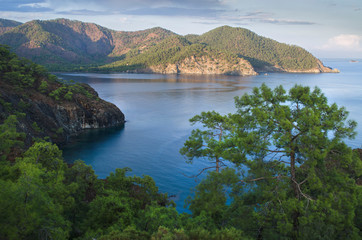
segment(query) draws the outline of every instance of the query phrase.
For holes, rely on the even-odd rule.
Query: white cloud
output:
[[[342,34],[337,36],[336,36],[329,39],[326,44],[322,46],[322,49],[329,50],[327,49],[342,50],[347,50],[362,51],[362,36],[351,34]]]
[[[45,2],[41,3],[35,3],[21,4],[17,6],[20,8],[24,7],[37,8],[48,8],[50,6],[49,3]]]

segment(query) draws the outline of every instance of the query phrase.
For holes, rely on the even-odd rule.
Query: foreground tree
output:
[[[0,184],[1,188],[0,195],[0,237],[4,239],[69,239],[70,223],[63,215],[65,206],[69,205],[73,202],[69,191],[63,183],[64,170],[66,166],[61,160],[61,152],[56,145],[49,143],[37,142],[25,152],[23,158],[18,158],[13,166],[7,169],[9,173],[5,179],[0,179]]]
[[[180,149],[180,153],[186,157],[188,163],[192,163],[195,158],[206,158],[210,162],[211,166],[202,169],[193,177],[196,177],[203,173],[206,170],[214,168],[216,172],[219,172],[221,168],[226,166],[224,162],[223,154],[226,147],[225,136],[227,136],[230,127],[229,125],[228,118],[219,114],[214,111],[210,112],[203,112],[199,115],[197,115],[190,119],[192,125],[198,124],[202,124],[204,130],[197,129],[192,131],[191,135],[187,141],[185,142],[184,147]]]
[[[235,154],[232,161],[238,164],[244,164],[250,169],[248,175],[243,181],[248,182],[262,180],[267,180],[269,182],[258,184],[268,192],[272,191],[274,194],[268,199],[273,200],[286,196],[285,201],[288,205],[289,217],[282,231],[290,233],[289,237],[296,239],[301,235],[301,219],[305,218],[305,214],[310,214],[306,207],[311,206],[327,207],[330,203],[319,203],[320,198],[325,194],[335,194],[335,201],[344,201],[338,198],[334,189],[328,193],[324,191],[338,178],[345,178],[342,183],[348,185],[348,179],[343,177],[342,168],[350,167],[353,161],[352,157],[346,157],[351,150],[346,147],[342,141],[346,138],[354,138],[355,134],[356,121],[347,121],[348,112],[343,108],[338,108],[336,104],[329,105],[326,98],[321,92],[319,88],[310,91],[309,87],[295,86],[287,93],[281,86],[272,90],[263,84],[260,88],[255,88],[252,95],[245,95],[236,99],[237,113],[230,116],[234,121],[233,141],[235,145]],[[345,221],[352,215],[353,211],[343,217]],[[352,196],[355,192],[351,189],[347,194]],[[331,231],[325,229],[321,231],[326,233]],[[350,204],[355,205],[352,198]],[[332,171],[334,176],[328,176]],[[325,201],[332,201],[332,199],[325,199]],[[336,166],[335,161],[340,161]]]
[[[340,108],[335,104],[328,104],[327,99],[318,87],[311,91],[309,87],[295,86],[287,92],[280,86],[272,90],[264,84],[259,88],[255,88],[251,93],[235,99],[237,110],[236,114],[230,114],[223,122],[228,122],[229,130],[218,143],[217,154],[243,168],[246,174],[242,174],[240,181],[248,191],[234,197],[230,207],[234,208],[233,214],[242,213],[253,217],[258,226],[255,237],[262,239],[317,239],[323,237],[327,237],[331,239],[358,239],[358,231],[354,223],[358,192],[360,192],[351,174],[357,176],[361,176],[361,162],[343,142],[344,138],[354,138],[356,122],[347,120],[348,113],[344,108]],[[207,149],[213,152],[214,148],[204,141],[206,146],[197,145],[203,152]],[[201,116],[208,116],[208,113],[202,113]],[[251,231],[245,228],[245,232]]]

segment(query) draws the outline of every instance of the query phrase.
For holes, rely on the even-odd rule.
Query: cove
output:
[[[340,70],[340,74],[297,74],[273,73],[247,77],[229,76],[134,74],[69,74],[61,73],[56,75],[65,80],[88,83],[98,92],[100,97],[118,106],[125,115],[127,123],[122,127],[87,131],[79,136],[72,139],[71,143],[63,147],[64,159],[69,162],[80,159],[91,165],[99,177],[104,178],[116,168],[128,167],[132,169],[131,175],[150,175],[155,181],[161,192],[167,192],[176,203],[178,212],[186,211],[184,202],[194,186],[199,182],[202,177],[197,179],[186,177],[196,174],[201,169],[208,166],[206,161],[200,160],[191,165],[186,163],[184,158],[179,154],[179,150],[195,126],[190,125],[188,119],[201,112],[214,110],[223,114],[234,112],[234,97],[242,95],[251,91],[253,87],[258,87],[264,82],[271,87],[282,85],[286,90],[297,84],[313,87],[318,85],[331,103],[335,102],[340,106],[345,106],[350,113],[349,118],[355,120],[360,124],[357,128],[358,134],[356,138],[346,143],[355,149],[362,146],[362,113],[360,109],[362,105],[362,62],[351,63],[347,60],[324,60],[325,64]]]

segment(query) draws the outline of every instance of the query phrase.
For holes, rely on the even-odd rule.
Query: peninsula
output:
[[[133,32],[116,31],[91,23],[61,19],[42,21],[38,20],[22,23],[0,19],[0,44],[9,45],[14,52],[39,64],[46,66],[50,71],[123,72],[175,74],[218,74],[241,75],[255,75],[261,72],[282,72],[305,73],[338,72],[337,70],[324,66],[322,62],[303,48],[278,42],[268,38],[260,36],[250,30],[225,26],[219,27],[201,35],[190,35],[182,36],[165,29],[159,27]]]

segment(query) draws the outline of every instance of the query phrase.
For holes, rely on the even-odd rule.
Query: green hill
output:
[[[137,48],[127,53],[124,59],[113,63],[102,66],[93,70],[99,69],[103,71],[121,71],[144,72],[167,73],[165,74],[175,73],[180,74],[184,73],[189,74],[225,74],[248,75],[254,75],[256,74],[249,62],[230,52],[213,48],[205,44],[195,43],[189,42],[185,37],[177,36],[173,36],[166,39],[142,53]]]
[[[210,31],[193,40],[196,42],[204,43],[216,48],[230,51],[243,57],[249,60],[256,69],[260,71],[266,70],[271,67],[281,68],[287,70],[306,70],[316,68],[318,68],[318,60],[311,54],[302,48],[297,46],[280,43],[274,40],[260,36],[244,28],[234,28],[227,26],[223,26]]]
[[[81,66],[88,66],[103,64],[117,60],[130,50],[136,47],[145,49],[168,36],[174,33],[160,28],[156,28],[135,32],[119,32],[108,29],[92,23],[86,23],[78,21],[73,21],[65,19],[55,19],[57,20],[43,21],[35,20],[16,27],[0,36],[0,43],[8,45],[19,55],[27,58],[39,64],[45,65],[51,70],[71,70]]]
[[[158,27],[134,32],[114,31],[92,23],[87,23],[65,19],[57,19],[45,21],[34,20],[23,24],[7,22],[3,19],[3,24],[15,26],[0,35],[0,44],[6,44],[20,56],[25,57],[54,71],[120,71],[174,73],[223,74],[255,74],[255,71],[264,72],[280,71],[287,72],[332,72],[331,68],[326,68],[319,60],[301,47],[280,43],[274,40],[260,36],[246,29],[226,26],[217,28],[201,35],[190,34],[183,37],[172,32]]]
[[[103,66],[99,69],[106,70],[104,69],[120,71],[121,70],[129,70],[139,68],[145,68],[149,66],[168,63],[174,63],[173,59],[180,51],[186,47],[192,45],[186,39],[180,36],[175,35],[166,39],[155,45],[146,50],[142,50],[136,47],[129,51],[122,60]]]

